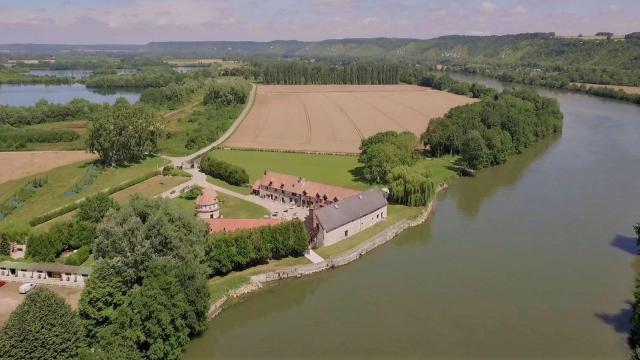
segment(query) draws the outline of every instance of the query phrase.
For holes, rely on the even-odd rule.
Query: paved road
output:
[[[256,85],[252,83],[252,88],[250,92],[249,97],[247,104],[241,113],[238,117],[225,133],[217,140],[203,148],[189,155],[182,157],[164,157],[170,160],[176,166],[182,166],[194,159],[204,154],[209,151],[213,148],[225,142],[235,131],[240,124],[244,119],[251,109],[255,100],[255,96],[257,89]]]
[[[226,194],[255,204],[265,208],[271,213],[278,213],[277,218],[292,219],[294,216],[303,220],[308,215],[308,211],[306,208],[294,207],[294,209],[289,209],[289,205],[279,202],[263,199],[255,195],[247,195],[238,193],[211,183],[207,182],[207,176],[196,168],[183,169],[192,175],[192,179],[161,194],[161,197],[166,198],[174,198],[179,196],[182,190],[189,186],[196,185],[203,187],[208,187],[212,188],[218,192]]]

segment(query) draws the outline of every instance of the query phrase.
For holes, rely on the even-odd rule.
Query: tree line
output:
[[[304,61],[266,61],[252,63],[254,79],[265,84],[303,85],[304,84],[397,84],[402,70],[401,65],[389,63],[354,63],[346,65],[330,65],[323,63]]]
[[[61,104],[49,103],[46,99],[42,99],[37,102],[35,106],[16,106],[0,105],[0,125],[5,125],[18,126],[40,124],[44,123],[86,119],[89,115],[103,105],[91,103],[84,99],[74,99],[66,104]]]
[[[438,157],[446,154],[460,155],[464,165],[473,170],[504,163],[511,154],[520,153],[536,142],[555,133],[561,132],[563,116],[555,99],[548,98],[538,95],[534,90],[506,90],[492,98],[486,98],[480,102],[452,109],[443,117],[431,120],[428,128],[421,136],[422,143],[428,147],[432,155]]]
[[[133,74],[120,75],[108,74],[95,74],[84,80],[84,84],[88,87],[95,88],[138,88],[163,87],[175,82],[178,78],[183,77],[168,66],[158,66],[145,68]]]

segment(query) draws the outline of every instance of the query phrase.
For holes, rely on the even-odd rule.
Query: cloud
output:
[[[607,30],[620,34],[636,31],[640,26],[640,0],[614,0],[604,3],[600,0],[536,0],[535,8],[522,0],[454,0],[450,2],[415,0],[157,0],[26,0],[15,1],[0,0],[0,43],[21,42],[104,43],[145,43],[151,41],[192,40],[254,40],[258,41],[282,39],[317,40],[331,38],[360,37],[403,37],[426,38],[449,34],[498,34],[540,31],[554,31],[561,34],[593,33],[601,30],[601,23],[609,24]]]
[[[496,5],[493,3],[486,1],[482,3],[480,9],[481,7],[482,12],[487,13],[494,13],[496,10]]]
[[[523,15],[527,13],[527,9],[523,6],[521,5],[519,5],[517,6],[511,10],[511,13],[517,15]]]

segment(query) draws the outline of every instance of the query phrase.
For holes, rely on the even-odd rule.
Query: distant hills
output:
[[[300,59],[323,58],[354,58],[391,59],[445,63],[461,62],[506,63],[536,65],[573,64],[615,67],[631,69],[640,67],[640,39],[635,38],[606,40],[602,39],[556,37],[554,33],[529,33],[522,34],[495,36],[463,36],[459,35],[445,36],[427,40],[396,38],[338,39],[309,42],[297,41],[271,41],[267,42],[235,41],[163,42],[154,42],[144,45],[54,45],[20,44],[0,45],[0,53],[47,54],[52,55],[70,53],[130,53],[182,57],[190,56],[226,58],[270,57]]]

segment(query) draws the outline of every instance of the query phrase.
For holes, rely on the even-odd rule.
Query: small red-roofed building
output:
[[[196,213],[199,218],[206,219],[216,219],[220,217],[220,210],[216,191],[212,188],[205,188],[200,196],[196,200]]]

